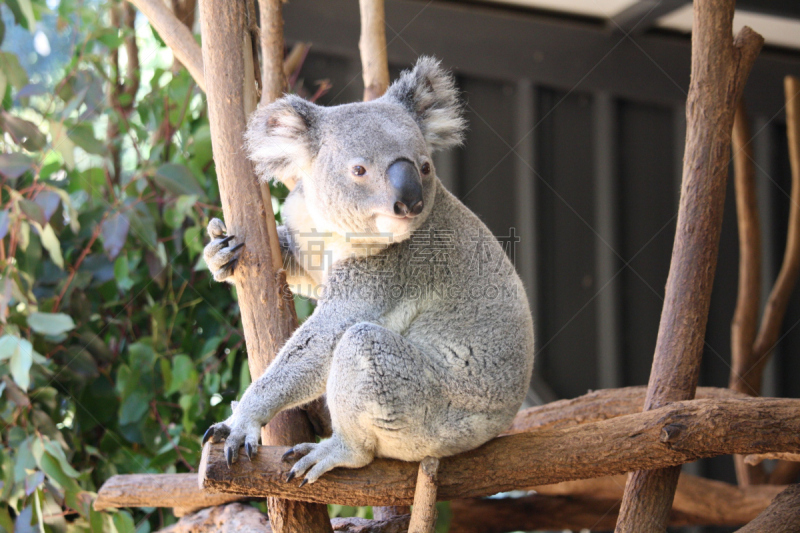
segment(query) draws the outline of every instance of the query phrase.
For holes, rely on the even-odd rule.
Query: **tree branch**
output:
[[[476,450],[440,460],[438,496],[440,500],[485,496],[505,491],[570,480],[618,474],[630,471],[675,466],[701,458],[733,453],[800,452],[800,400],[751,398],[738,400],[699,400],[679,402],[651,411],[563,429],[545,429],[497,438]],[[253,497],[276,496],[301,500],[349,505],[407,505],[412,503],[417,467],[412,463],[380,459],[361,469],[335,469],[313,484],[302,487],[284,482],[289,466],[280,460],[287,448],[263,446],[252,462],[241,461],[228,469],[221,444],[206,446],[199,481],[205,490],[236,493]]]
[[[434,533],[437,516],[436,506],[437,496],[438,471],[440,459],[432,457],[426,457],[419,465],[414,497],[409,526],[408,533]]]
[[[364,85],[364,101],[372,100],[383,95],[389,85],[389,78],[385,24],[384,0],[359,0],[361,19],[361,33],[359,41],[359,47],[362,63],[362,70]]]
[[[201,3],[202,47],[207,86],[208,110],[213,149],[224,215],[229,232],[246,244],[239,259],[234,277],[236,284],[251,376],[255,380],[263,373],[297,325],[293,301],[284,297],[288,292],[285,276],[280,274],[282,263],[268,188],[261,187],[242,148],[248,112],[255,108],[255,96],[251,49],[247,44],[246,7],[243,2],[205,1]],[[317,533],[331,530],[326,507],[272,499],[268,501],[272,527],[277,532]],[[289,445],[314,439],[311,426],[304,413],[296,409],[282,412],[262,431],[262,442],[275,445]]]
[[[786,489],[774,499],[770,506],[755,519],[746,526],[738,530],[737,533],[795,533],[800,530],[800,485],[792,485]]]
[[[687,101],[687,132],[682,188],[675,240],[657,341],[644,409],[655,409],[674,401],[694,398],[700,367],[721,229],[734,113],[753,63],[763,44],[763,38],[747,27],[731,42],[734,0],[696,0],[694,4],[691,83]],[[616,531],[622,533],[663,532],[681,469],[673,468],[652,472],[634,472],[629,477]]]
[[[196,42],[190,29],[179,20],[166,6],[162,0],[127,0],[132,4],[136,6],[145,16],[171,50],[175,56],[187,69],[199,87],[205,92],[206,86],[201,48]]]

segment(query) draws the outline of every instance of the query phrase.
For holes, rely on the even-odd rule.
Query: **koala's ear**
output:
[[[395,100],[405,107],[415,118],[431,150],[435,151],[452,147],[462,143],[466,122],[462,115],[462,109],[453,75],[442,68],[439,61],[431,57],[421,57],[412,70],[404,72],[388,89],[385,98]]]
[[[314,104],[294,95],[290,95],[282,98],[266,106],[259,107],[250,118],[245,136],[245,145],[249,158],[254,162],[256,172],[260,180],[267,181],[275,178],[287,185],[290,190],[309,172],[313,158],[318,151],[316,124],[320,108]]]

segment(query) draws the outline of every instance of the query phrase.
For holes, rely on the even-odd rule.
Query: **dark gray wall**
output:
[[[589,21],[564,21],[527,13],[443,3],[387,0],[387,33],[393,76],[421,54],[434,54],[455,71],[464,96],[470,127],[464,147],[436,159],[441,179],[500,236],[507,236],[513,227],[520,239],[514,259],[528,289],[536,320],[537,342],[536,371],[557,397],[574,397],[596,388],[646,384],[650,370],[675,229],[685,130],[684,101],[689,72],[689,41],[682,37],[654,34],[626,38]],[[782,76],[800,73],[799,55],[766,50],[759,59],[746,92],[755,134],[754,142],[765,240],[765,294],[771,286],[782,258],[788,214],[789,170],[784,127]],[[358,8],[356,0],[292,0],[286,7],[286,39],[314,42],[303,72],[306,87],[313,92],[314,80],[329,79],[334,88],[320,100],[325,106],[359,100],[363,91],[358,53]],[[729,376],[730,326],[736,298],[738,249],[733,191],[729,189],[701,378],[702,385],[727,386]],[[766,394],[799,397],[800,392],[800,300],[794,297],[765,390]],[[731,458],[725,457],[690,466],[697,473],[734,482]]]

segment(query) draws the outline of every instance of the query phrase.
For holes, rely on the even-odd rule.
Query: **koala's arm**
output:
[[[204,439],[212,438],[216,442],[224,439],[226,454],[230,462],[235,461],[239,448],[244,444],[249,454],[257,445],[261,427],[282,410],[306,404],[322,395],[325,391],[334,351],[340,339],[347,329],[358,322],[375,320],[376,314],[370,306],[341,302],[325,302],[296,331],[284,346],[264,374],[248,387],[230,418],[209,428]]]
[[[287,274],[287,282],[293,293],[311,299],[316,299],[319,297],[318,290],[318,284],[305,270],[297,261],[295,255],[292,253],[291,238],[288,228],[284,225],[280,225],[277,229],[280,244],[283,266]]]

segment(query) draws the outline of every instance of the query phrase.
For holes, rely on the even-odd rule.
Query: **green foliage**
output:
[[[6,0],[1,5],[0,41],[21,28],[29,36],[46,17],[55,30],[76,36],[64,64],[46,76],[29,76],[15,53],[0,50],[0,147],[0,436],[0,531],[105,532],[146,533],[175,521],[168,510],[153,509],[100,513],[90,507],[98,487],[112,474],[189,472],[199,464],[201,432],[210,424],[228,417],[232,402],[250,382],[235,293],[230,285],[212,282],[202,259],[206,225],[210,216],[221,216],[204,97],[185,71],[172,72],[168,51],[145,24],[135,32],[142,66],[138,80],[125,79],[126,42],[134,31],[111,25],[109,11],[116,3],[63,1],[51,11],[42,0]],[[302,317],[312,311],[305,301],[299,309]]]

